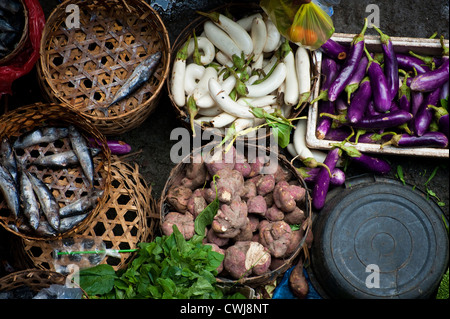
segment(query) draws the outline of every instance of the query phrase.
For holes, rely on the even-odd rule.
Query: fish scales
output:
[[[97,203],[99,198],[103,195],[103,191],[98,191],[91,194],[83,197],[61,208],[60,209],[59,213],[61,218],[81,214],[85,212],[89,209],[94,207]]]
[[[88,180],[91,187],[93,186],[94,182],[94,166],[92,157],[87,142],[81,134],[72,124],[69,128],[69,138],[71,142],[72,148],[77,157],[83,172],[85,176]]]
[[[68,151],[60,152],[54,154],[43,156],[39,158],[32,162],[32,166],[33,165],[44,167],[65,168],[79,164],[78,157],[72,149]],[[90,152],[91,152],[91,156],[95,156],[100,153],[101,150],[98,148],[89,148]]]
[[[50,143],[66,137],[68,136],[68,129],[65,127],[43,127],[45,128],[40,128],[25,134],[19,137],[13,144],[13,148],[23,149],[30,146],[42,143]]]
[[[23,208],[23,213],[28,220],[31,227],[36,230],[38,228],[40,220],[40,209],[39,204],[34,192],[32,184],[30,180],[27,175],[22,171],[20,171],[20,198]]]
[[[1,191],[9,209],[10,209],[16,218],[19,216],[20,210],[20,202],[18,190],[16,184],[8,170],[4,166],[0,164],[0,191]]]

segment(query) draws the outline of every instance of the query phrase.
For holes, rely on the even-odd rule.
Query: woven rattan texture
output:
[[[102,142],[102,145],[106,145],[106,140],[96,128],[91,124],[79,113],[56,104],[48,104],[39,103],[21,107],[0,117],[0,137],[8,137],[11,143],[19,136],[36,128],[47,126],[67,126],[72,124],[86,137],[92,137]],[[92,191],[82,171],[81,166],[60,169],[39,167],[34,165],[29,165],[42,156],[71,149],[68,138],[64,138],[54,142],[35,145],[17,151],[19,162],[25,161],[26,169],[47,184],[61,207],[88,194]],[[0,222],[5,229],[25,238],[40,240],[50,239],[49,237],[26,231],[20,224],[25,224],[23,220],[14,218],[0,195]],[[94,189],[107,191],[109,187],[109,180],[110,150],[105,146],[100,146],[101,152],[94,159],[95,172],[94,179]],[[105,196],[102,196],[90,215],[83,221],[67,232],[55,237],[54,239],[79,231],[91,218],[105,200]],[[14,228],[8,227],[15,224]]]
[[[151,187],[146,184],[139,171],[137,164],[129,164],[114,157],[111,166],[111,174],[112,180],[110,190],[105,203],[92,221],[83,232],[71,237],[75,238],[98,239],[103,240],[107,249],[136,249],[140,242],[152,241],[159,224],[159,218],[154,201],[151,194]],[[30,266],[50,270],[55,270],[52,253],[54,247],[51,242],[23,240],[23,252],[18,252],[15,258],[28,258],[31,262]],[[121,253],[120,258],[107,256],[102,262],[111,265],[117,270],[125,267],[131,260],[134,255],[133,253]]]
[[[170,44],[167,31],[157,12],[143,1],[137,0],[102,0],[93,1],[69,1],[79,7],[80,21],[80,28],[67,28],[66,23],[67,14],[65,10],[67,1],[58,6],[51,14],[44,29],[41,47],[41,58],[38,66],[39,82],[48,100],[62,103],[67,106],[75,108],[90,117],[103,133],[109,135],[122,133],[140,125],[150,114],[156,108],[160,92],[167,76],[170,57]],[[136,67],[149,56],[161,50],[162,58],[150,80],[129,97],[111,106],[115,93],[119,90]]]

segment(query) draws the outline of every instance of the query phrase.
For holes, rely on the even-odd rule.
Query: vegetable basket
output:
[[[7,137],[11,144],[26,133],[31,132],[38,128],[49,127],[63,127],[74,126],[86,138],[91,137],[97,139],[101,145],[96,145],[100,149],[100,153],[92,157],[94,168],[94,179],[92,189],[80,165],[70,166],[63,168],[48,166],[33,165],[33,162],[47,155],[72,150],[69,136],[45,143],[36,144],[20,149],[14,148],[17,156],[17,163],[24,161],[27,171],[33,174],[39,179],[46,184],[61,208],[95,191],[103,192],[97,203],[88,215],[81,221],[68,230],[55,234],[44,233],[36,231],[29,226],[27,221],[23,214],[19,213],[17,219],[13,214],[2,195],[0,195],[0,223],[5,229],[22,238],[39,241],[57,239],[77,233],[86,229],[105,202],[106,198],[105,194],[110,190],[110,152],[106,145],[106,140],[100,132],[76,110],[68,109],[58,104],[35,103],[31,105],[20,107],[3,115],[0,119],[0,139]],[[41,223],[44,218],[41,213]]]
[[[260,156],[267,156],[271,158],[265,165],[266,167],[275,162],[277,166],[273,168],[277,173],[283,171],[289,183],[301,186],[305,189],[305,195],[302,201],[297,203],[304,212],[305,219],[298,225],[301,238],[298,242],[293,241],[295,247],[281,257],[271,257],[271,267],[261,274],[247,274],[237,279],[231,276],[226,267],[217,275],[217,282],[225,286],[243,285],[255,288],[272,282],[284,273],[288,268],[292,266],[306,244],[307,237],[311,238],[312,217],[311,208],[311,199],[306,184],[293,165],[288,161],[284,155],[280,154],[275,150],[253,144],[245,143],[243,150],[237,147],[235,149],[242,150],[245,157],[251,159],[256,153]],[[208,154],[216,144],[213,142],[200,148],[194,149],[191,154],[185,158],[173,168],[165,185],[159,203],[160,225],[164,234],[164,223],[168,218],[168,214],[177,210],[170,199],[170,192],[171,188],[184,183],[184,179],[193,159],[202,156],[204,160],[202,165],[205,165]],[[217,244],[224,252],[231,247],[242,240],[245,241],[258,242],[258,228],[246,239],[235,237],[230,239],[222,244]],[[257,215],[249,212],[247,216],[252,218],[256,217],[259,223],[268,221],[267,217]],[[209,236],[213,229],[210,224],[206,228],[206,238],[203,242],[212,243]],[[208,188],[213,180],[208,172],[207,179],[200,188]],[[185,215],[190,214],[191,211],[189,205]],[[220,201],[219,207],[223,209],[224,202]],[[242,197],[242,202],[248,201],[248,198]],[[267,204],[267,208],[275,204]],[[260,176],[264,176],[262,169]],[[265,171],[269,176],[269,170]],[[242,234],[245,231],[241,229]],[[236,154],[235,158],[239,158]]]
[[[19,288],[26,287],[30,288],[33,292],[37,293],[42,289],[47,288],[54,284],[61,285],[66,284],[67,277],[57,272],[35,269],[27,269],[25,270],[19,271],[11,273],[1,278],[0,279],[0,292],[5,292],[13,290]],[[82,290],[83,298],[88,298],[88,296],[84,290],[80,287],[76,287]],[[71,283],[72,286],[75,283]]]
[[[389,154],[396,155],[430,157],[449,158],[449,148],[417,147],[398,147],[391,145],[387,145],[381,148],[379,143],[368,143],[358,142],[355,146],[359,151],[372,153]],[[412,38],[402,37],[390,37],[395,53],[408,54],[409,50],[420,55],[438,56],[442,53],[442,47],[439,39]],[[306,142],[309,147],[316,149],[328,150],[332,148],[332,143],[339,143],[340,141],[325,139],[319,139],[316,135],[316,129],[317,123],[320,117],[318,102],[314,102],[308,109],[308,119],[306,137]],[[369,52],[378,53],[382,52],[380,37],[378,36],[365,35],[365,43]],[[349,45],[355,35],[351,34],[335,33],[331,39],[343,45]],[[318,49],[315,53],[317,59],[316,72],[320,73],[323,55]],[[319,95],[322,83],[315,87],[315,96]],[[446,39],[444,44],[448,47],[449,43]]]
[[[24,0],[19,1],[21,2],[23,9],[23,14],[24,20],[22,33],[20,37],[13,50],[6,55],[1,58],[0,59],[0,65],[4,65],[6,64],[14,58],[24,47],[26,40],[27,42],[28,36],[28,12],[27,7],[24,1]]]
[[[176,116],[181,123],[192,132],[192,130],[202,132],[208,128],[215,127],[208,121],[219,113],[212,115],[208,113],[217,106],[205,108],[206,112],[203,115],[201,110],[195,117],[194,123],[192,124],[187,101],[192,94],[185,95],[185,104],[181,106],[176,97],[179,93],[173,92],[172,86],[174,74],[175,64],[177,57],[177,53],[184,47],[188,40],[193,41],[194,35],[205,37],[204,24],[211,19],[199,14],[197,18],[190,22],[179,34],[173,44],[171,58],[171,73],[167,79],[167,86],[168,94],[175,112]],[[234,20],[257,14],[265,18],[265,14],[259,5],[250,3],[230,3],[211,10],[210,13],[217,12],[225,15],[230,14]],[[285,117],[289,119],[295,118],[305,109],[309,102],[306,101],[288,108],[283,112]],[[311,88],[317,85],[318,81],[316,69],[311,66],[315,64],[315,56],[311,51],[307,50],[311,67],[310,76]],[[257,135],[251,133],[237,137],[243,139],[251,141],[267,138],[271,133],[267,126],[262,128],[265,134],[258,133]],[[280,110],[283,103],[283,94],[281,88],[271,92],[271,95],[276,95],[276,101],[272,104]],[[224,126],[219,126],[212,134],[223,137],[226,133],[226,129],[230,127],[231,122]],[[264,53],[266,62],[277,50]],[[186,61],[186,65],[193,63],[193,56],[191,53]],[[219,61],[216,55],[212,63],[218,64],[222,67],[223,64]],[[264,120],[249,126],[254,127],[263,123]],[[292,45],[293,48],[297,48],[297,45]],[[220,51],[216,46],[216,52]],[[202,54],[202,47],[199,52]],[[219,70],[218,77],[221,77]],[[311,89],[311,95],[314,90]]]
[[[84,231],[74,234],[71,238],[95,239],[103,241],[107,249],[125,250],[130,249],[137,249],[140,242],[152,241],[159,222],[159,216],[156,211],[156,206],[151,194],[151,186],[147,185],[145,181],[140,174],[138,165],[124,162],[113,156],[111,166],[111,185],[105,202]],[[52,255],[54,247],[51,242],[24,240],[14,243],[18,246],[16,259],[26,259],[31,266],[48,270],[55,270],[55,261],[62,265],[65,260],[54,260]],[[124,268],[133,259],[133,252],[120,252],[120,258],[108,256],[102,261],[118,269]]]
[[[168,73],[170,57],[170,44],[167,30],[156,11],[143,0],[116,0],[74,1],[68,0],[57,6],[48,18],[43,34],[40,51],[41,57],[37,67],[39,82],[46,99],[80,111],[105,135],[121,134],[139,126],[157,107],[163,85]],[[116,92],[120,89],[136,67],[147,58],[158,51],[162,54],[161,58],[149,80],[142,85],[131,95],[112,105]],[[67,26],[68,14],[65,9],[69,4],[79,9],[80,28]]]

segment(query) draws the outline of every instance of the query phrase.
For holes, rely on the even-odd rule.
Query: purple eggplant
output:
[[[352,94],[358,90],[360,83],[364,78],[366,74],[367,64],[368,66],[368,60],[366,56],[363,56],[360,61],[357,68],[353,74],[350,80],[344,89],[347,94],[347,101],[350,105],[350,102]]]
[[[370,81],[367,75],[361,82],[359,88],[355,93],[349,105],[347,113],[347,117],[350,123],[354,124],[359,122],[363,117],[367,108],[367,107],[371,100],[372,96],[372,90]]]
[[[391,140],[383,144],[382,143],[382,147],[389,145],[393,145],[397,147],[427,147],[444,148],[448,147],[448,138],[444,133],[440,132],[427,132],[421,136],[418,136],[406,134],[398,134],[392,137]]]
[[[448,80],[441,88],[440,98],[441,100],[443,99],[447,99],[449,96],[450,84]]]
[[[425,96],[423,92],[415,91],[411,91],[411,113],[415,116],[420,108],[424,100]]]
[[[412,119],[412,114],[406,111],[398,109],[390,112],[370,117],[365,117],[358,122],[352,126],[354,127],[368,129],[384,129],[389,128],[396,127],[405,123],[406,123]]]
[[[348,110],[348,104],[341,95],[335,102],[335,110],[337,114],[346,114]]]
[[[388,173],[392,169],[389,163],[382,159],[362,153],[353,146],[346,145],[340,144],[331,144],[332,146],[336,146],[343,150],[349,157],[351,163],[355,163],[360,167],[372,173],[383,175]]]
[[[325,167],[321,167],[318,174],[316,178],[316,182],[313,189],[312,196],[312,201],[313,207],[317,210],[321,210],[325,204],[326,198],[328,191],[331,177],[328,171]],[[323,163],[325,165],[329,168],[330,171],[334,170],[342,152],[339,148],[335,148],[329,151]]]
[[[330,38],[321,46],[321,51],[333,59],[338,60],[345,60],[347,56],[348,50],[349,52],[348,48],[338,43]]]
[[[372,88],[373,100],[375,109],[379,112],[387,112],[390,108],[392,99],[391,98],[387,80],[382,68],[379,63],[372,58],[366,48],[364,46],[364,50],[369,61],[368,63],[367,70]]]
[[[362,57],[365,44],[364,39],[364,35],[368,25],[368,20],[366,17],[364,21],[364,26],[360,34],[356,35],[351,43],[350,51],[339,74],[335,80],[331,85],[328,92],[328,97],[330,101],[335,101],[343,90],[350,80],[353,74],[357,68],[360,61]]]
[[[443,86],[449,79],[449,60],[448,55],[442,65],[438,68],[434,70],[415,76],[412,80],[410,86],[412,91],[428,92],[432,91]]]
[[[107,145],[111,152],[111,154],[115,154],[120,155],[127,154],[131,152],[131,146],[128,144],[122,141],[112,140],[107,140]],[[101,142],[93,138],[89,138],[90,146],[93,147],[97,145],[101,145]]]
[[[312,104],[320,100],[328,101],[328,90],[330,86],[336,78],[339,72],[340,66],[336,62],[336,61],[328,57],[324,57],[321,66],[321,76],[324,79],[322,83],[320,92],[316,98],[309,103]]]
[[[449,138],[449,112],[443,106],[439,107],[432,105],[427,106],[432,109],[434,111],[434,115],[437,121],[439,131],[443,133]]]
[[[436,88],[434,91],[427,94],[418,111],[413,121],[413,128],[414,134],[418,136],[422,136],[428,129],[433,117],[433,113],[432,109],[427,106],[430,105],[437,105],[439,100],[440,92],[440,88]]]
[[[373,26],[380,35],[380,40],[382,45],[382,49],[384,56],[384,74],[385,74],[391,98],[391,100],[396,96],[399,88],[398,63],[396,55],[394,51],[392,42],[389,36],[383,33],[380,29],[375,26]]]
[[[318,140],[319,139],[324,139],[327,133],[331,127],[332,125],[332,118],[322,117],[318,119],[315,134]],[[327,101],[319,101],[319,107],[318,105],[319,111],[321,114],[323,112],[328,113],[333,113],[335,110],[335,102]]]
[[[303,178],[305,182],[310,182],[315,183],[317,178],[317,176],[321,168],[320,167],[312,168],[305,167],[301,167],[297,169]],[[334,186],[338,186],[342,185],[345,181],[345,173],[340,169],[336,167],[331,171],[332,174],[330,180],[330,185]]]
[[[419,74],[425,73],[431,70],[427,65],[425,65],[423,61],[417,58],[413,57],[412,56],[399,53],[397,53],[397,57],[398,67],[407,71],[411,71],[415,72]]]
[[[405,72],[404,81],[403,79],[402,84],[399,88],[398,93],[398,104],[399,108],[405,111],[411,112],[411,92],[410,88],[407,84],[408,77],[408,73]]]

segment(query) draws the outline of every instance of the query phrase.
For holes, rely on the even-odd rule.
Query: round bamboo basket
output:
[[[226,286],[243,285],[256,288],[272,282],[280,276],[291,267],[305,246],[305,242],[312,227],[312,209],[311,198],[307,186],[305,182],[296,169],[287,159],[284,155],[277,153],[278,163],[283,168],[291,174],[291,181],[295,181],[306,190],[305,200],[302,209],[306,215],[306,220],[303,224],[303,237],[296,249],[290,256],[284,257],[281,265],[276,268],[258,276],[253,275],[236,280],[226,276],[223,271],[217,278],[217,282]],[[160,225],[164,222],[164,217],[173,209],[167,201],[167,191],[174,185],[180,185],[181,180],[185,177],[186,171],[191,159],[209,149],[215,143],[212,143],[196,149],[173,168],[162,192],[159,203]],[[245,143],[245,156],[249,150],[256,153],[259,149],[268,156],[271,151],[269,148]],[[228,247],[223,245],[222,250]]]
[[[20,107],[0,117],[0,138],[7,137],[12,145],[18,136],[38,128],[48,126],[62,127],[72,125],[78,129],[85,138],[91,137],[101,142],[98,146],[101,150],[99,154],[93,157],[95,171],[93,189],[99,191],[103,190],[104,194],[100,197],[96,206],[86,218],[67,231],[54,235],[45,235],[36,232],[30,227],[26,227],[27,223],[22,214],[15,218],[0,194],[0,224],[7,230],[21,237],[33,240],[41,240],[58,239],[84,230],[90,223],[93,217],[104,204],[110,183],[110,151],[107,146],[105,137],[88,121],[77,111],[68,109],[58,104],[51,104],[37,103],[31,105]],[[92,189],[82,170],[81,166],[62,168],[39,167],[31,163],[37,159],[49,154],[66,151],[71,149],[69,138],[65,137],[56,141],[29,146],[23,150],[19,149],[15,150],[19,160],[18,162],[25,161],[25,164],[31,164],[25,168],[47,184],[61,208],[62,207],[90,193]],[[41,216],[41,220],[45,217]]]
[[[24,23],[21,36],[19,40],[16,44],[13,50],[6,55],[2,58],[0,58],[0,65],[2,65],[6,64],[10,61],[23,49],[24,45],[28,38],[28,12],[27,7],[24,2],[23,0],[20,0],[23,9]]]
[[[19,288],[24,287],[29,287],[33,292],[37,293],[41,290],[49,287],[53,284],[62,285],[66,284],[67,277],[66,276],[56,272],[34,269],[27,269],[25,270],[19,271],[12,273],[0,278],[0,292],[5,292],[13,290]],[[88,298],[88,296],[84,290],[80,287],[77,287],[81,289],[84,298]]]
[[[61,103],[65,106],[79,110],[105,135],[116,135],[121,134],[139,126],[157,107],[163,85],[168,74],[170,57],[170,43],[168,33],[158,13],[143,0],[104,0],[82,1],[67,0],[56,7],[50,15],[44,28],[40,51],[41,57],[37,67],[39,82],[44,95],[49,101]],[[138,65],[147,58],[158,51],[163,55],[150,79],[132,94],[121,101],[110,106],[115,95]],[[68,15],[65,10],[69,4],[79,9],[80,28],[70,28],[66,26]]]
[[[172,46],[171,62],[170,63],[172,71],[177,52],[181,49],[188,39],[193,37],[194,31],[197,36],[203,33],[203,24],[210,19],[204,16],[200,15],[187,25],[180,33],[177,37]],[[237,19],[256,13],[260,13],[264,16],[265,14],[258,4],[250,3],[229,3],[212,10],[209,12],[214,12],[229,13]],[[186,106],[179,107],[175,101],[171,89],[172,76],[167,77],[167,88],[169,97],[177,118],[184,126],[192,132],[190,121],[190,116]],[[271,133],[268,127],[260,128],[265,131],[254,136],[250,135],[239,136],[238,139],[243,139],[252,142],[258,139],[266,139]],[[310,102],[304,102],[297,108],[292,107],[286,118],[291,119],[296,118],[305,108]],[[318,74],[314,67],[311,67],[311,94],[313,93],[313,88],[318,84]],[[194,130],[201,132],[211,128],[212,125],[203,123],[200,127],[199,123],[194,123]],[[222,138],[225,136],[224,131],[217,129],[211,130],[213,135],[218,135]],[[310,56],[311,66],[316,65],[315,55],[310,52]],[[282,100],[282,96],[278,96],[278,100]],[[192,60],[191,56],[188,61]]]
[[[140,174],[138,165],[120,161],[117,156],[113,156],[111,166],[111,186],[105,202],[84,231],[73,235],[70,239],[83,239],[102,240],[107,249],[137,249],[139,243],[154,240],[159,223],[159,215],[156,209],[156,205],[151,195],[152,190]],[[34,241],[25,239],[16,243],[17,247],[15,259],[27,260],[30,267],[55,271],[55,261],[60,267],[72,262],[68,260],[55,260],[53,255],[54,245],[51,241]],[[101,264],[109,264],[116,270],[125,268],[135,255],[133,252],[120,253],[120,258],[108,256],[102,260]]]

